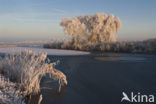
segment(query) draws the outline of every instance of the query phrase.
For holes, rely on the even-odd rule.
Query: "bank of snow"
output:
[[[48,55],[59,55],[63,56],[68,55],[66,56],[71,55],[86,55],[90,53],[88,52],[79,51],[69,50],[65,50],[55,49],[51,49],[37,48],[22,47],[9,47],[7,48],[0,48],[0,53],[18,53],[22,51],[28,50],[32,50],[33,52],[46,53]]]

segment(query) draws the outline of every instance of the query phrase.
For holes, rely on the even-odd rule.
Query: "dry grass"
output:
[[[4,76],[0,74],[0,104],[25,104],[24,99],[23,101],[24,96],[23,96],[22,92],[21,92],[17,89],[15,88],[17,88],[17,84],[9,81],[9,79],[4,77]]]
[[[60,91],[61,90],[61,86],[63,86],[67,84],[66,76],[60,71],[56,70],[53,66],[57,63],[49,63],[51,62],[47,59],[47,55],[42,53],[33,53],[32,51],[28,50],[15,55],[13,54],[6,55],[4,58],[0,58],[0,64],[1,68],[0,69],[0,73],[3,74],[4,77],[9,79],[12,83],[16,84],[17,90],[21,92],[23,96],[23,97],[34,94],[38,94],[40,91],[40,86],[41,80],[44,75],[48,73],[51,77],[53,80],[58,81],[59,85],[58,87]]]

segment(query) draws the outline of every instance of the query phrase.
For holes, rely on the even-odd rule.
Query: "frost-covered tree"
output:
[[[71,18],[66,18],[62,19],[61,24],[64,28],[64,32],[68,34],[72,37],[72,41],[74,45],[81,45],[85,43],[86,44],[102,43],[105,42],[112,42],[116,41],[116,39],[115,32],[119,31],[121,28],[122,23],[118,17],[114,17],[113,13],[108,16],[106,14],[102,13],[96,13],[95,15],[77,16],[70,19]]]

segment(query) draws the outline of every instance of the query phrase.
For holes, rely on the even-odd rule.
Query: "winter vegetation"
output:
[[[71,41],[73,44],[74,45],[93,44],[107,42],[112,42],[116,41],[116,39],[115,32],[119,31],[121,28],[122,24],[119,18],[114,16],[115,15],[111,14],[108,17],[106,14],[102,13],[97,13],[93,15],[79,16],[77,16],[73,18],[66,18],[62,19],[61,26],[63,26],[64,30],[64,32],[68,34],[72,37]]]
[[[66,18],[62,19],[61,26],[63,26],[64,30],[64,32],[70,36],[70,39],[63,41],[54,41],[43,45],[44,48],[67,49],[74,50],[88,51],[92,51],[111,52],[119,52],[138,53],[156,53],[156,39],[152,39],[143,41],[116,41],[116,37],[115,33],[119,31],[121,28],[122,24],[119,18],[114,16],[113,14],[107,15],[103,13],[97,13],[93,15],[79,16],[77,16],[73,18]]]
[[[156,52],[156,39],[148,39],[150,40],[138,41],[122,41],[110,42],[106,42],[94,44],[88,44],[78,45],[74,45],[70,42],[53,42],[46,44],[44,44],[44,48],[49,48],[62,49],[77,50],[86,51],[95,52],[93,51],[108,52],[129,53],[144,53],[155,54]]]
[[[42,78],[47,74],[49,74],[50,78],[55,81],[58,85],[57,87],[59,92],[61,89],[61,87],[67,85],[67,83],[66,76],[60,71],[54,68],[54,67],[57,63],[58,62],[53,63],[49,63],[51,62],[47,59],[47,55],[42,53],[35,53],[29,50],[23,52],[21,52],[18,54],[10,54],[3,56],[5,57],[0,57],[0,103],[3,104],[30,104],[32,103],[28,101],[31,100],[31,95],[35,95],[40,94],[40,90],[41,90],[40,86]],[[39,99],[38,104],[41,102],[42,96],[41,94]],[[29,99],[25,99],[28,97],[29,95]]]
[[[16,88],[17,85],[14,83],[10,81],[9,80],[9,79],[4,77],[4,76],[0,74],[0,103],[3,104],[26,104],[23,99],[24,97],[22,93],[23,92],[21,92],[17,89]]]

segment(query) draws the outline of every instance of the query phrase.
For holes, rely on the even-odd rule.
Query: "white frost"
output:
[[[66,50],[54,49],[50,49],[36,48],[21,47],[10,47],[8,48],[0,48],[0,53],[20,53],[22,51],[28,50],[32,50],[33,52],[46,53],[48,55],[64,55],[62,56],[67,55],[85,55],[90,53],[88,52],[76,51],[70,50]]]

